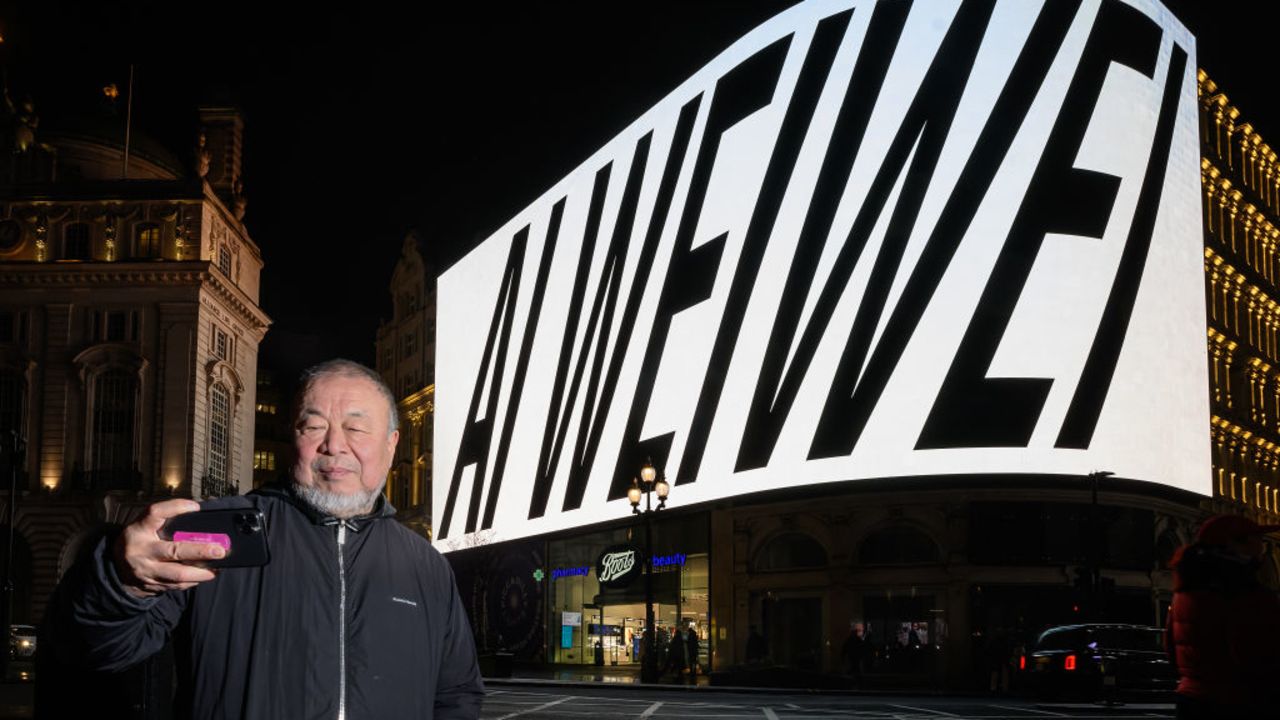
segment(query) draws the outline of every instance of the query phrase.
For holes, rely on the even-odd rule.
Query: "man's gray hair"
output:
[[[372,383],[388,405],[389,419],[389,434],[398,430],[399,422],[396,399],[388,386],[377,372],[360,363],[341,358],[335,358],[310,367],[303,371],[299,379],[299,388],[295,401],[295,414],[299,409],[301,399],[320,378],[332,376],[350,377],[365,379]]]

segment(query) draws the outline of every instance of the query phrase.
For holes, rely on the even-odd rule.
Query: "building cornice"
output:
[[[6,271],[0,273],[0,288],[33,288],[95,286],[138,286],[201,287],[209,289],[226,306],[236,312],[247,325],[264,333],[272,321],[242,290],[226,281],[220,274],[212,271],[212,264],[207,261],[157,261],[153,262],[0,263]]]

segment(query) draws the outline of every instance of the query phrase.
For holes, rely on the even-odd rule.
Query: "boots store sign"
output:
[[[620,588],[629,586],[642,570],[641,554],[639,550],[632,546],[626,545],[616,545],[608,548],[598,557],[596,565],[597,578],[600,585],[612,588]]]
[[[439,278],[436,430],[436,528],[443,550],[466,546],[475,532],[492,542],[618,519],[627,513],[626,489],[646,456],[665,471],[682,506],[769,489],[877,478],[987,474],[1080,475],[1101,467],[1126,477],[1208,493],[1210,473],[1193,37],[1160,5],[1149,0],[990,0],[891,2],[810,0],[782,13],[733,44]]]

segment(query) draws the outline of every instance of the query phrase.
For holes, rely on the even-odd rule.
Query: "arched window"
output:
[[[939,560],[939,551],[935,542],[928,535],[910,526],[898,525],[877,530],[864,538],[860,545],[858,555],[859,563],[863,565],[893,565],[933,563]]]
[[[123,369],[109,369],[99,374],[94,383],[92,428],[91,466],[93,470],[101,472],[132,470],[136,464],[134,453],[134,422],[137,386],[137,379],[135,374]]]
[[[134,257],[139,258],[161,258],[161,230],[158,224],[152,223],[146,223],[138,226],[135,242]]]
[[[89,226],[85,223],[73,223],[66,226],[64,230],[64,242],[62,258],[69,260],[90,260],[90,235]]]
[[[210,422],[208,476],[213,488],[224,488],[228,483],[228,472],[230,464],[230,436],[231,406],[230,393],[226,386],[219,382],[212,385],[210,391]],[[224,494],[220,492],[210,493],[206,488],[206,495]]]
[[[22,420],[24,415],[25,399],[25,384],[23,376],[19,373],[11,370],[0,370],[0,437],[6,436],[10,431],[17,431],[20,436],[25,436]]]
[[[810,536],[800,532],[785,532],[771,539],[757,554],[754,568],[759,571],[768,571],[826,567],[828,563],[827,553],[823,546]]]

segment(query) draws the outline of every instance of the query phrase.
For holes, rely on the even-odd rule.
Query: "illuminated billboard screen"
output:
[[[1163,7],[1147,1],[812,2],[785,11],[740,39],[438,278],[434,495],[435,535],[445,551],[626,517],[626,490],[646,457],[666,473],[678,506],[787,487],[867,479],[985,475],[1080,475],[1096,469],[1207,494],[1210,478],[1194,39]]]

